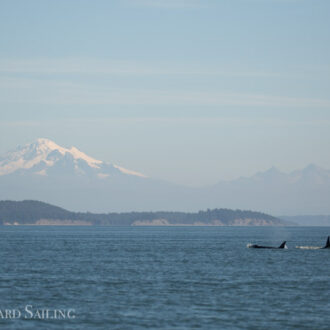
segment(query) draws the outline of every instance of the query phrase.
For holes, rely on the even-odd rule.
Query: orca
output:
[[[330,236],[328,236],[326,243],[326,245],[320,249],[328,249],[329,248],[330,250]]]
[[[324,247],[312,246],[296,246],[296,248],[303,249],[315,250],[322,249],[330,249],[330,236],[328,236],[327,239],[326,243]]]
[[[278,247],[262,246],[261,245],[253,244],[248,244],[248,248],[253,248],[268,249],[285,249],[286,247],[286,241],[285,241]]]

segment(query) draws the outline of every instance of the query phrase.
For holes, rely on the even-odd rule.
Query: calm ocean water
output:
[[[330,250],[296,250],[295,245],[309,245],[324,246],[326,235],[330,235],[330,228],[314,227],[148,227],[12,227],[2,226],[0,230],[0,309],[3,316],[0,320],[0,327],[6,329],[172,329],[291,329],[330,329]],[[287,240],[288,250],[260,250],[245,248],[248,243],[279,245],[283,240]],[[20,317],[13,319],[5,319],[5,309],[21,313]],[[49,309],[48,317],[41,314],[44,309]]]

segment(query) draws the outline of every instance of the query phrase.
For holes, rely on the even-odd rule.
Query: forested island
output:
[[[114,226],[170,225],[216,225],[221,226],[244,225],[289,225],[287,221],[276,218],[270,215],[258,212],[226,209],[217,209],[202,211],[196,213],[176,212],[135,212],[96,214],[88,212],[73,212],[43,202],[31,200],[26,200],[22,201],[0,201],[0,225],[91,225]]]

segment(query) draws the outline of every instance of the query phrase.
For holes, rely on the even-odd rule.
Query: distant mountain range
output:
[[[281,226],[290,224],[288,221],[282,220],[266,214],[258,212],[223,209],[217,209],[204,211],[200,211],[196,213],[172,212],[141,212],[119,213],[95,214],[87,212],[71,212],[59,207],[38,201],[26,200],[24,201],[0,201],[0,225],[99,225],[122,226],[170,226],[179,225],[183,226],[187,225],[210,226]]]
[[[0,158],[0,199],[20,200],[29,199],[41,200],[74,210],[101,212],[110,212],[160,210],[196,211],[200,209],[215,208],[250,209],[277,215],[318,214],[330,214],[330,171],[311,164],[304,169],[285,174],[274,168],[258,173],[251,177],[238,179],[230,181],[223,181],[211,186],[196,188],[187,187],[153,179],[135,171],[126,169],[117,165],[108,163],[92,158],[74,147],[64,148],[47,139],[39,139],[34,143],[19,147]]]

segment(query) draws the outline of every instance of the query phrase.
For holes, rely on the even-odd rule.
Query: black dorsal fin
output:
[[[330,248],[330,236],[328,236],[325,247],[323,248]]]
[[[284,241],[279,247],[279,249],[284,249],[286,244],[286,241]]]

